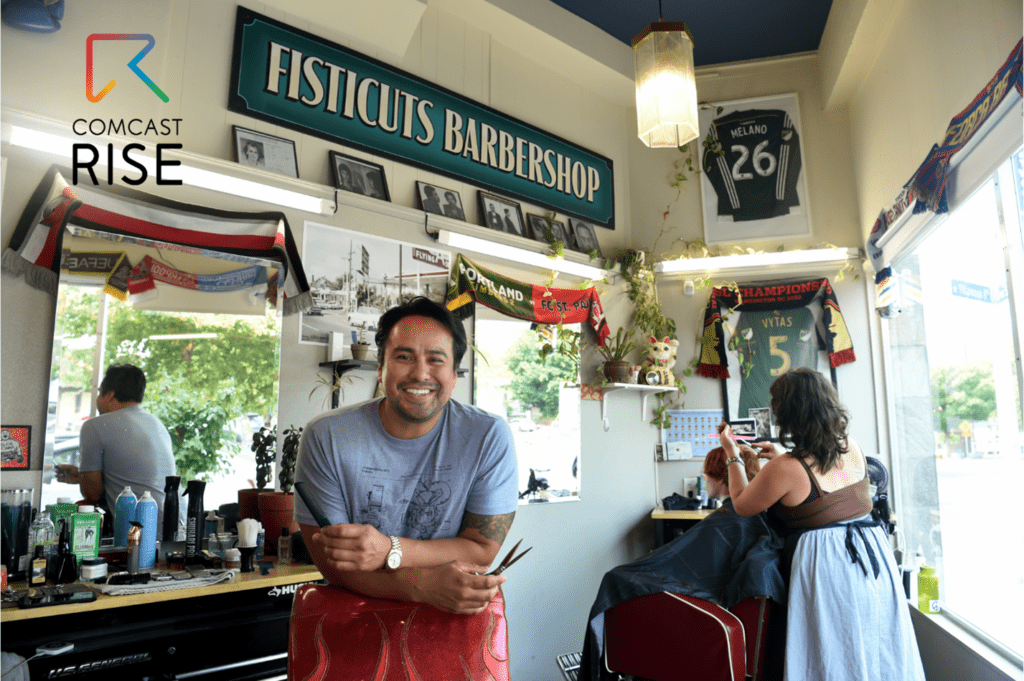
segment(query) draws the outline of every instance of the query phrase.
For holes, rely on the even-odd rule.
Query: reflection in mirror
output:
[[[146,301],[133,300],[135,306],[103,291],[106,279],[63,272],[60,280],[55,322],[46,454],[43,471],[42,505],[55,503],[58,497],[83,498],[77,485],[57,481],[54,465],[80,464],[79,435],[83,422],[97,414],[96,392],[108,364],[132,363],[146,372],[147,384],[142,408],[158,417],[170,431],[177,473],[184,483],[194,478],[207,481],[203,505],[209,510],[237,500],[237,490],[251,486],[257,472],[251,446],[253,432],[276,421],[280,333],[277,311],[265,303],[265,283],[260,303],[247,300],[210,304],[210,296],[260,297],[260,286],[242,291],[209,293],[191,288],[161,287]],[[234,271],[251,263],[234,258],[230,261],[94,239],[65,238],[65,253],[101,253],[124,250],[133,264],[147,255],[181,272],[208,274]],[[223,309],[248,313],[181,311]]]
[[[474,352],[474,402],[480,408],[503,417],[508,421],[515,440],[519,469],[520,504],[579,500],[582,465],[581,457],[579,369],[575,363],[556,353],[542,361],[538,355],[539,346],[537,334],[530,330],[531,323],[502,315],[481,305],[477,305],[473,340],[478,352]]]

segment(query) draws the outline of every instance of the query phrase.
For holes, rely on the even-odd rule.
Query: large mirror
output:
[[[537,333],[531,330],[531,323],[502,315],[482,305],[477,305],[472,339],[478,351],[474,353],[474,402],[478,407],[507,419],[514,436],[518,460],[520,504],[550,503],[579,500],[582,475],[579,368],[573,360],[556,353],[541,360]]]
[[[238,490],[252,485],[257,473],[251,446],[253,433],[276,422],[281,327],[278,307],[267,304],[267,280],[273,282],[280,264],[269,260],[232,256],[228,259],[139,243],[71,225],[62,245],[67,255],[58,288],[41,504],[55,503],[59,497],[82,498],[78,485],[59,481],[53,466],[80,464],[79,435],[83,422],[97,414],[97,389],[108,364],[131,363],[146,371],[147,385],[142,408],[159,417],[171,434],[177,472],[183,482],[194,479],[207,480],[204,505],[208,510],[237,501]],[[134,265],[147,258],[195,279],[256,266],[256,284],[227,292],[211,291],[205,286],[174,286],[158,281],[152,291],[141,295],[113,294],[105,276],[89,272],[88,260],[103,260],[102,254],[121,253]]]

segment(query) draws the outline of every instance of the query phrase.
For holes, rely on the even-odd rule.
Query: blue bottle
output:
[[[156,541],[159,510],[157,502],[147,490],[137,504],[136,508],[135,521],[142,524],[142,535],[140,545],[139,569],[154,568],[156,556]]]
[[[115,546],[121,547],[127,545],[127,539],[129,523],[135,519],[136,512],[137,498],[129,486],[126,486],[116,499],[115,506],[114,536]]]

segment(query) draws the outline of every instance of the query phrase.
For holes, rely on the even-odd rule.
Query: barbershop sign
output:
[[[613,172],[611,160],[367,56],[239,6],[237,13],[229,110],[429,170],[597,224],[614,230]]]

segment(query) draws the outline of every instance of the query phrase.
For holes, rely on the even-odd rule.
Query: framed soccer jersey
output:
[[[796,93],[714,103],[701,109],[699,119],[701,134],[701,186],[705,241],[711,243],[766,240],[787,236],[804,236],[812,234],[800,132],[799,105]]]

